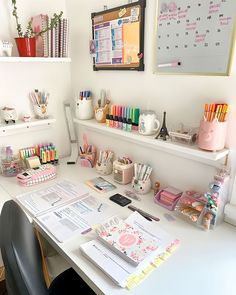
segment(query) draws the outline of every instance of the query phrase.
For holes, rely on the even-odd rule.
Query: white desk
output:
[[[153,203],[153,199],[151,194],[142,196],[142,201],[132,201],[132,204],[161,218],[160,225],[167,231],[175,237],[181,239],[181,244],[171,257],[158,268],[137,287],[130,291],[115,286],[111,280],[101,271],[80,254],[79,245],[93,238],[94,234],[90,233],[84,236],[77,236],[63,243],[59,243],[49,234],[41,228],[39,229],[48,240],[66,259],[69,263],[94,290],[98,294],[121,295],[144,295],[148,294],[152,295],[183,295],[187,294],[196,295],[207,295],[211,294],[218,295],[236,295],[235,275],[236,259],[236,228],[225,223],[221,224],[213,231],[205,232],[187,223],[176,217],[176,221],[168,222],[163,215],[165,213],[171,213],[157,205]],[[71,165],[61,164],[58,167],[58,176],[75,182],[82,181],[98,176],[94,169],[82,168],[77,165]],[[37,190],[50,184],[50,182],[28,188],[21,187],[17,185],[14,179],[0,177],[0,184],[13,198],[20,193],[32,190]],[[122,193],[125,187],[118,185],[119,188],[108,194],[100,194],[87,187],[94,195],[102,199],[106,198],[118,191]],[[120,207],[108,201],[120,211],[121,217],[127,217],[131,212],[129,209]]]

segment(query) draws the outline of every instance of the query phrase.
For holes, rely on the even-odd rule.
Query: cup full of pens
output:
[[[225,145],[226,136],[227,130],[227,120],[229,109],[229,105],[224,103],[220,104],[205,104],[204,113],[203,119],[201,120],[198,137],[198,147],[205,150],[212,151],[218,151],[223,149]]]
[[[135,192],[139,194],[145,194],[149,192],[151,188],[151,183],[150,176],[152,171],[152,167],[146,164],[134,163],[134,176],[132,182],[132,187]]]
[[[114,152],[108,150],[104,150],[99,152],[99,156],[96,165],[96,171],[100,174],[104,175],[108,175],[112,173],[113,169],[113,162]]]
[[[83,138],[83,146],[80,146],[80,164],[82,167],[86,167],[93,168],[95,164],[96,158],[96,148],[94,145],[88,144],[87,136],[84,133]]]
[[[76,98],[76,111],[75,109],[76,116],[78,119],[85,120],[92,119],[94,115],[93,103],[91,93],[91,91],[87,90],[85,91],[81,91],[78,98]]]
[[[30,92],[30,98],[33,105],[33,108],[36,118],[41,119],[47,119],[48,117],[48,110],[47,106],[48,106],[49,93],[43,92],[39,92],[38,89],[36,89],[32,92]]]

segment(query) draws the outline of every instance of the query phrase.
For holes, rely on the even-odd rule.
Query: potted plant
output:
[[[39,32],[34,32],[32,26],[32,19],[28,22],[25,33],[23,33],[22,27],[20,23],[19,24],[19,19],[17,11],[16,0],[11,0],[13,8],[12,13],[12,14],[15,18],[16,24],[16,28],[18,33],[18,37],[15,38],[20,58],[21,57],[35,57],[36,55],[36,36],[40,36],[53,28],[55,28],[59,22],[61,18],[63,13],[62,11],[58,14],[55,13],[48,26]]]

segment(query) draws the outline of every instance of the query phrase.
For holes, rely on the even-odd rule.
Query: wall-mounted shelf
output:
[[[40,63],[38,62],[45,63],[69,63],[71,62],[71,58],[55,58],[33,57],[0,57],[0,62],[17,62],[30,63],[35,62]]]
[[[115,137],[130,142],[138,144],[145,147],[171,154],[196,161],[206,164],[210,165],[215,166],[217,161],[224,159],[228,155],[229,151],[228,149],[224,149],[220,151],[216,152],[209,152],[201,150],[196,146],[185,145],[168,141],[157,140],[152,136],[143,136],[135,132],[128,132],[108,127],[104,124],[98,123],[94,120],[80,120],[74,117],[74,122],[80,125],[88,128],[97,132]]]
[[[6,136],[18,133],[20,133],[28,131],[32,131],[36,129],[36,128],[39,129],[44,128],[49,126],[57,120],[53,118],[50,118],[46,119],[33,119],[29,122],[18,121],[15,123],[14,123],[4,124],[6,123],[0,124],[0,136]]]

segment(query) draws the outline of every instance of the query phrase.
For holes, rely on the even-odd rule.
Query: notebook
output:
[[[136,266],[146,258],[154,251],[158,249],[158,241],[153,239],[147,234],[143,231],[136,228],[120,219],[118,220],[116,216],[114,220],[110,220],[110,226],[101,226],[97,231],[98,235],[98,239],[124,259]],[[114,222],[117,220],[119,222]]]
[[[102,193],[104,192],[108,192],[113,190],[117,188],[117,187],[108,181],[106,180],[102,177],[96,177],[96,178],[86,181],[86,184],[90,186],[92,188],[98,192]]]
[[[93,240],[85,243],[80,246],[80,250],[84,256],[99,268],[116,284],[124,288],[131,289],[136,286],[161,264],[164,261],[171,256],[172,252],[176,249],[179,244],[179,240],[174,238],[162,229],[160,227],[156,222],[150,222],[138,213],[134,212],[124,221],[140,231],[143,231],[158,243],[158,248],[136,266],[124,259],[98,239]]]

